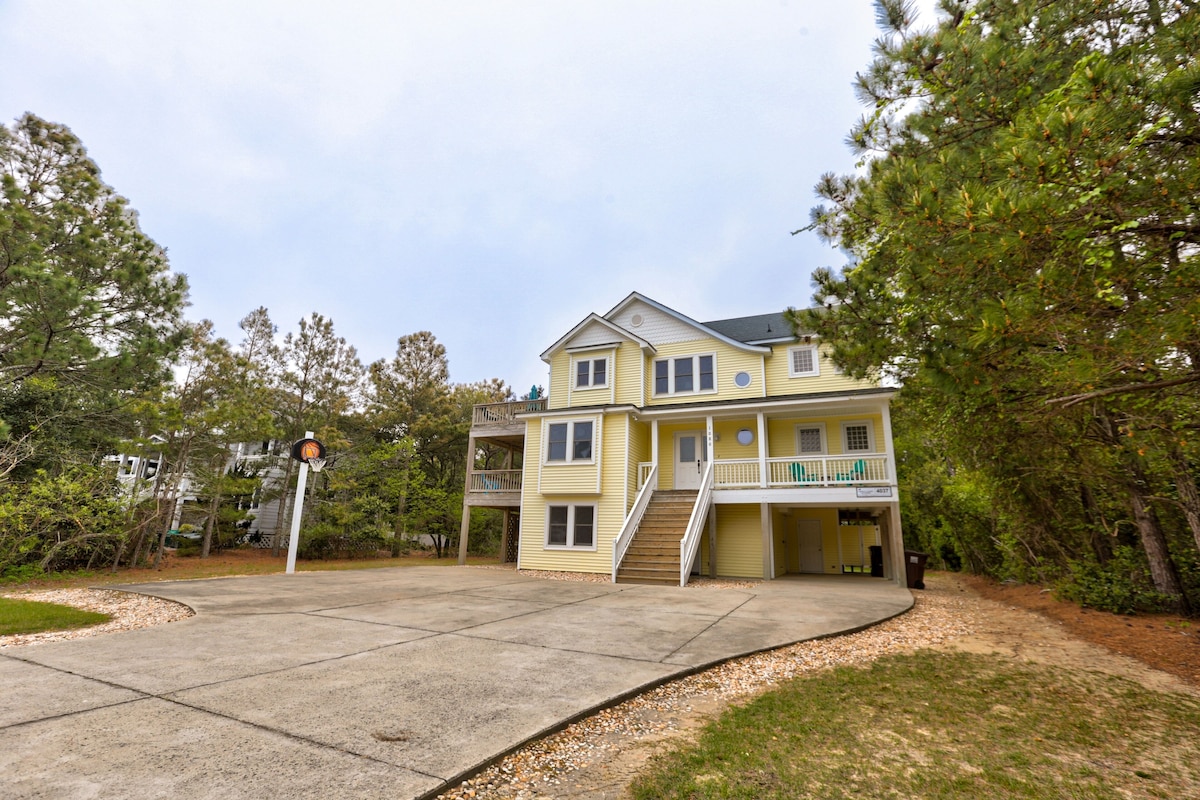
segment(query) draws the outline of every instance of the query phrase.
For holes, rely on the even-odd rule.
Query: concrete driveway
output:
[[[120,587],[185,603],[198,613],[187,620],[151,628],[83,639],[0,649],[0,794],[6,798],[414,798],[434,796],[501,755],[582,716],[683,674],[740,655],[869,626],[911,608],[911,594],[892,583],[865,577],[792,576],[747,589],[679,588],[538,580],[511,571],[453,567],[419,567],[158,583]]]

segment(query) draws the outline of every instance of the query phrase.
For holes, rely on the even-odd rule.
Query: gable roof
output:
[[[769,348],[757,343],[737,338],[719,329],[712,327],[708,324],[699,322],[689,317],[635,291],[629,295],[606,314],[605,318],[614,318],[632,303],[640,301],[685,324],[695,328],[702,333],[721,340],[739,349],[757,352],[769,352]]]
[[[549,362],[551,354],[562,347],[590,324],[597,323],[611,330],[618,338],[631,340],[644,350],[655,353],[655,348],[647,341],[635,335],[595,313],[591,313],[540,355],[541,360]]]

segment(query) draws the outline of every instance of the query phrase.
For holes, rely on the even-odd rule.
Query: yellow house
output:
[[[700,323],[635,291],[605,315],[590,314],[540,355],[549,366],[548,398],[476,406],[472,426],[460,552],[464,558],[471,507],[505,509],[504,558],[520,568],[607,574],[615,581],[686,584],[690,575],[769,579],[792,573],[868,573],[903,583],[905,570],[889,406],[894,390],[843,376],[813,336],[794,336],[782,312]],[[473,455],[482,440],[505,447],[510,453],[503,470],[476,470]]]

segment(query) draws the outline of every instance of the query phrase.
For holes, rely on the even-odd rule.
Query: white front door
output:
[[[707,446],[706,435],[702,432],[680,432],[675,434],[674,489],[698,489],[703,472],[707,462]]]
[[[800,571],[806,573],[821,573],[825,572],[822,542],[821,520],[817,519],[798,519],[799,554]]]

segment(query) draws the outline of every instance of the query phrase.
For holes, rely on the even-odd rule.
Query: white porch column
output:
[[[767,441],[765,417],[762,411],[757,412],[758,443],[760,482],[762,488],[769,488],[770,478],[768,471],[767,458]]]
[[[896,470],[895,450],[890,419],[890,404],[887,400],[882,403],[881,413],[883,425],[885,454],[889,472],[889,482],[894,488],[898,499],[898,476]]]
[[[651,462],[653,466],[658,466],[659,462],[659,420],[655,418],[652,422],[652,435]],[[657,490],[657,486],[651,490]]]

